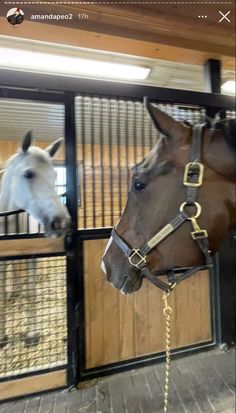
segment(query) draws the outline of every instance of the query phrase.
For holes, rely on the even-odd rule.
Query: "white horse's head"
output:
[[[32,216],[39,222],[44,225],[47,237],[57,237],[63,235],[70,225],[70,217],[66,207],[61,202],[59,197],[56,192],[55,187],[56,173],[53,167],[52,158],[59,148],[63,140],[61,139],[57,140],[44,150],[38,147],[31,146],[32,140],[32,135],[29,131],[23,140],[20,151],[11,157],[7,163],[3,174],[1,186],[1,209],[9,210],[10,209],[23,209]]]

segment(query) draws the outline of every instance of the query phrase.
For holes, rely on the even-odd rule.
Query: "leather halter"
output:
[[[196,201],[197,197],[197,190],[202,184],[204,172],[204,166],[200,163],[202,143],[202,136],[206,125],[204,124],[193,126],[192,141],[189,163],[185,167],[183,181],[186,191],[186,196],[185,201],[181,204],[179,213],[166,225],[159,231],[142,247],[138,249],[130,247],[126,241],[118,234],[115,228],[113,228],[111,235],[116,245],[125,255],[129,261],[130,265],[140,271],[141,276],[145,277],[157,287],[166,292],[170,292],[177,284],[198,271],[203,269],[212,267],[212,258],[209,249],[208,234],[206,230],[200,228],[197,219],[201,213],[201,205]],[[187,221],[190,221],[192,225],[191,237],[197,244],[203,253],[205,258],[206,265],[194,266],[189,268],[178,274],[182,270],[178,268],[168,269],[152,273],[146,265],[147,255],[160,243]],[[189,215],[186,211],[187,207],[195,208],[195,214]],[[168,283],[159,280],[156,276],[163,276],[167,276]]]

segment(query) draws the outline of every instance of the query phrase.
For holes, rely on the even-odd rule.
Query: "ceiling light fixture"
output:
[[[151,69],[147,67],[143,67],[134,65],[109,62],[57,55],[21,50],[17,49],[0,47],[0,66],[1,68],[33,72],[39,73],[54,74],[77,77],[93,77],[102,79],[119,80],[142,80],[147,79]]]
[[[235,80],[229,80],[224,83],[223,83],[221,87],[224,92],[231,94],[235,94],[236,87],[236,83]]]

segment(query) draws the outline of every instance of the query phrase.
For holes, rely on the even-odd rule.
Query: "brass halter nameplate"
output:
[[[172,233],[174,229],[175,229],[173,225],[169,224],[167,224],[163,229],[158,232],[147,244],[147,246],[151,249],[153,248],[164,239],[171,233]]]

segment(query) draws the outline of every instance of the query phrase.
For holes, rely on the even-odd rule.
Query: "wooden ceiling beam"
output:
[[[38,23],[31,21],[26,21],[20,26],[10,26],[5,17],[0,17],[0,34],[4,35],[56,43],[99,50],[109,51],[131,55],[165,60],[190,64],[202,65],[207,59],[220,59],[224,69],[234,70],[234,53],[230,45],[227,49],[226,45],[219,46],[217,45],[213,46],[203,42],[199,42],[197,50],[193,48],[193,43],[187,45],[186,43],[182,46],[176,46],[175,42],[171,43],[170,39],[166,38],[166,44],[163,37],[153,34],[152,40],[147,40],[132,38],[130,34],[125,37],[124,33],[117,35],[85,30],[79,30],[76,28],[71,28],[54,24]]]

